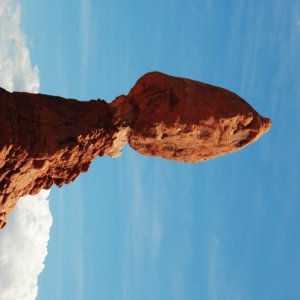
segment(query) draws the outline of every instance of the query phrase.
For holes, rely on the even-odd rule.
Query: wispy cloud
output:
[[[91,27],[90,23],[91,17],[91,7],[90,0],[80,0],[80,26],[81,48],[81,52],[82,50],[81,59],[81,65],[82,87],[82,91],[86,90],[85,89],[85,83],[87,79],[87,73],[89,61],[90,36],[90,31]]]
[[[83,231],[84,225],[84,207],[83,202],[84,200],[82,188],[82,184],[80,179],[78,179],[77,186],[76,196],[74,199],[74,209],[77,214],[77,237],[78,243],[74,250],[76,254],[76,275],[77,295],[77,299],[84,300],[84,286],[85,278],[84,274],[85,270],[84,257],[85,256],[84,251],[84,235]]]
[[[44,267],[44,261],[47,254],[47,247],[52,220],[47,199],[49,192],[43,191],[35,196],[29,196],[23,197],[19,200],[14,212],[10,215],[8,224],[5,229],[0,232],[0,300],[14,299],[17,300],[31,300],[36,298],[38,289],[38,277]],[[17,90],[22,91],[39,92],[39,78],[37,66],[32,66],[30,59],[30,55],[29,50],[26,46],[26,39],[20,28],[21,6],[17,0],[1,0],[0,5],[0,86],[10,91]]]
[[[131,210],[132,215],[131,220],[130,229],[132,238],[131,239],[134,255],[137,261],[143,258],[144,255],[150,256],[153,261],[158,254],[163,233],[163,223],[161,218],[160,195],[146,195],[145,189],[143,188],[144,184],[143,179],[143,172],[145,172],[143,163],[139,163],[135,162],[136,172],[134,173],[131,181],[133,194],[131,202],[132,209]],[[160,194],[164,194],[164,190],[160,190]]]
[[[220,278],[220,265],[219,244],[219,239],[216,235],[212,235],[209,242],[208,246],[209,250],[208,267],[208,287],[209,299],[214,300],[221,299],[220,296]]]
[[[158,211],[160,210],[156,208],[154,208],[152,212],[150,228],[150,232],[151,236],[150,235],[151,243],[151,256],[155,259],[159,251],[161,242],[162,234],[163,227],[161,217]]]
[[[69,291],[72,295],[72,300],[83,300],[85,296],[85,284],[86,280],[85,267],[85,260],[86,256],[85,252],[84,229],[85,220],[84,203],[86,199],[83,190],[83,185],[80,177],[74,182],[71,190],[58,189],[55,194],[56,201],[53,204],[53,212],[55,212],[55,226],[53,229],[53,241],[49,258],[49,263],[51,260],[51,265],[47,271],[48,275],[52,273],[56,274],[54,278],[45,276],[44,284],[53,284],[51,291],[50,297],[54,299],[61,299]],[[69,284],[66,285],[64,281],[66,276],[72,284],[71,290]],[[76,241],[73,240],[73,234],[76,234]]]
[[[160,290],[167,289],[172,299],[183,299],[187,291],[186,273],[187,267],[190,263],[192,254],[190,233],[192,220],[189,204],[185,203],[190,190],[189,182],[180,190],[179,203],[173,198],[173,190],[176,183],[174,175],[171,168],[166,168],[160,159],[155,159],[150,163],[145,159],[138,159],[135,154],[127,153],[129,157],[128,161],[130,165],[134,165],[135,171],[130,175],[130,179],[128,182],[132,196],[130,200],[129,211],[130,216],[128,220],[127,229],[125,233],[127,242],[125,254],[127,261],[127,265],[125,269],[123,288],[123,299],[142,298],[156,299],[160,297]],[[165,259],[165,251],[169,246],[174,247],[170,252]],[[165,270],[162,266],[165,260],[172,262],[171,265],[166,263]],[[166,276],[166,281],[162,284],[160,276]],[[173,209],[178,203],[181,209]],[[144,283],[148,280],[147,284]]]
[[[134,156],[129,158],[129,163],[135,165],[135,171],[132,175],[129,182],[132,195],[130,200],[129,211],[130,215],[126,233],[127,238],[127,242],[125,255],[129,266],[124,269],[125,274],[123,276],[124,280],[123,285],[123,299],[131,299],[144,293],[140,288],[145,284],[141,281],[145,266],[148,266],[148,272],[153,272],[152,267],[156,265],[160,254],[162,239],[164,235],[164,224],[161,213],[161,197],[163,197],[164,191],[160,189],[161,195],[157,195],[147,194],[145,184],[145,172],[148,165],[141,161],[137,161]],[[132,269],[131,273],[128,269]]]

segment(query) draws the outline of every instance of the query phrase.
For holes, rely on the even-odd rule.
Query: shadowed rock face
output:
[[[98,156],[108,155],[114,157],[120,155],[122,147],[128,142],[131,147],[142,154],[166,158],[184,162],[199,162],[236,151],[253,142],[268,130],[271,124],[269,119],[261,117],[253,108],[237,95],[227,90],[192,80],[174,77],[157,72],[151,72],[140,78],[127,96],[119,96],[110,105],[102,100],[93,100],[86,102],[39,94],[22,93],[16,92],[10,93],[0,88],[0,228],[5,226],[8,214],[12,211],[19,197],[29,194],[36,194],[42,189],[48,189],[54,184],[61,186],[74,180],[80,173],[88,170],[91,160]]]

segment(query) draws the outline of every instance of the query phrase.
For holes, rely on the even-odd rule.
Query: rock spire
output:
[[[120,155],[123,146],[128,142],[130,146],[141,154],[186,162],[199,162],[236,151],[255,141],[271,127],[271,121],[261,116],[245,101],[237,95],[225,89],[192,80],[170,76],[159,72],[152,72],[146,74],[139,79],[127,96],[121,95],[109,104],[102,100],[80,101],[47,95],[18,92],[10,93],[0,88],[0,228],[5,226],[8,214],[12,211],[21,196],[38,193],[42,189],[48,189],[54,184],[59,187],[74,180],[82,172],[86,172],[92,160],[98,156],[107,155],[113,157]]]

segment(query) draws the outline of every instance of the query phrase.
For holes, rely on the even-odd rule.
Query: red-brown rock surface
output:
[[[5,226],[7,217],[14,207],[19,197],[29,194],[36,194],[42,189],[48,189],[54,184],[61,186],[74,180],[80,173],[88,170],[91,160],[98,156],[108,155],[114,157],[119,155],[125,143],[129,142],[130,146],[142,154],[187,162],[198,162],[236,151],[256,140],[269,129],[271,123],[269,119],[261,117],[253,108],[237,95],[227,90],[191,80],[169,76],[158,72],[153,72],[145,75],[139,80],[127,96],[120,96],[110,104],[102,100],[93,100],[86,102],[39,94],[22,93],[16,92],[10,93],[0,88],[0,228]]]
[[[142,154],[161,157],[186,162],[199,162],[236,151],[256,140],[269,129],[271,123],[269,119],[261,117],[249,104],[237,95],[225,89],[206,84],[188,79],[173,77],[154,72],[147,74],[138,80],[136,84],[127,96],[138,112],[129,137],[129,145]]]

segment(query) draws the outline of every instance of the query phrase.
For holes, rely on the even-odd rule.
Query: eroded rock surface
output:
[[[39,94],[22,93],[16,92],[10,93],[0,88],[0,228],[5,226],[8,214],[12,211],[19,197],[29,194],[36,194],[42,189],[48,189],[54,184],[61,186],[72,181],[82,172],[87,171],[91,162],[95,157],[107,155],[114,157],[119,155],[123,146],[127,141],[132,148],[145,155],[154,156],[185,162],[199,162],[236,151],[255,141],[268,130],[271,124],[269,119],[261,117],[253,108],[237,95],[225,89],[191,80],[169,76],[158,72],[151,72],[140,78],[127,96],[118,96],[110,105],[102,100],[93,100],[86,102]]]
[[[268,130],[272,122],[267,118],[262,117],[245,101],[237,95],[225,89],[195,81],[153,73],[149,73],[139,79],[134,87],[127,96],[138,112],[131,128],[129,139],[130,146],[142,154],[161,157],[186,162],[201,162],[222,155],[236,151],[253,142]]]

